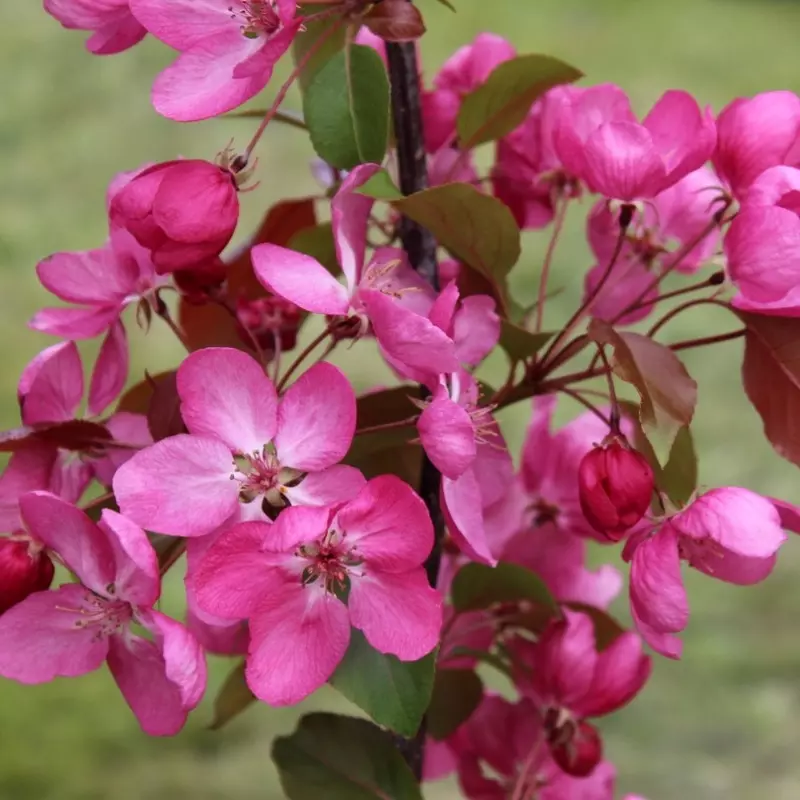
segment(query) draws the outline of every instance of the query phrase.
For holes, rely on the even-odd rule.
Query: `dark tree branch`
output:
[[[427,165],[424,143],[418,66],[415,43],[387,43],[386,47],[391,89],[391,103],[396,141],[400,188],[405,195],[428,188]],[[429,582],[432,586],[436,585],[440,565],[444,523],[440,500],[441,475],[424,454],[421,474],[420,493],[431,515],[435,536],[434,547],[425,564]],[[439,289],[436,253],[436,241],[429,231],[403,216],[400,226],[400,237],[412,267],[437,290]],[[396,746],[418,779],[421,780],[426,726],[424,718],[420,729],[412,739],[395,736]],[[427,391],[423,386],[422,397],[427,397]]]

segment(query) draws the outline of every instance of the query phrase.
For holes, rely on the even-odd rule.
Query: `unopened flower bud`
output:
[[[584,721],[566,723],[566,727],[552,731],[549,742],[551,754],[554,760],[563,771],[575,777],[586,777],[592,773],[602,758],[602,741],[598,732],[592,725]]]
[[[238,333],[243,342],[250,346],[254,338],[266,354],[273,356],[277,348],[283,353],[296,347],[298,333],[302,317],[301,309],[289,301],[274,295],[251,300],[241,299],[237,302]]]
[[[149,250],[157,270],[163,274],[194,266],[218,255],[227,244],[232,236],[238,220],[239,206],[236,179],[230,170],[207,161],[188,159],[167,162],[148,167],[140,172],[111,198],[110,215],[112,224],[126,229],[141,245]]]
[[[0,539],[0,613],[3,613],[35,592],[46,590],[51,584],[54,574],[54,567],[49,557],[43,552],[32,553],[29,542],[6,539]]]
[[[614,438],[609,444],[596,447],[584,456],[579,467],[578,477],[580,504],[587,521],[597,530],[613,541],[619,541],[627,531],[641,519],[649,507],[654,487],[654,475],[646,459]]]

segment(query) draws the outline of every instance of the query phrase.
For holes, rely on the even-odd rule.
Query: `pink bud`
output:
[[[48,589],[54,576],[54,567],[48,556],[44,552],[30,553],[30,542],[5,539],[0,541],[0,614],[24,600],[29,594]]]
[[[552,757],[563,771],[575,777],[586,777],[592,773],[602,758],[602,741],[598,732],[592,725],[584,721],[576,722],[569,720],[563,727],[555,729],[550,733],[550,749]]]
[[[127,229],[142,246],[150,250],[153,262],[161,274],[193,267],[218,255],[231,239],[237,223],[239,207],[235,176],[228,170],[204,160],[178,160],[155,165],[145,169],[113,196],[109,212],[112,225]]]
[[[648,508],[654,488],[653,472],[645,458],[638,452],[630,449],[615,439],[605,446],[596,447],[584,456],[579,466],[578,481],[581,508],[588,522],[597,530],[613,541],[619,541],[629,529],[641,519]]]

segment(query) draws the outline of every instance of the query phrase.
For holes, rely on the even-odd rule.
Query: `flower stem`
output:
[[[583,302],[566,323],[547,349],[539,363],[540,365],[539,372],[547,372],[552,355],[556,354],[553,361],[558,357],[558,347],[572,332],[590,310],[592,305],[607,283],[624,246],[627,230],[632,220],[634,211],[633,206],[624,205],[620,211],[619,232],[615,246],[608,264],[604,273],[600,280],[589,293]]]
[[[655,323],[650,329],[647,334],[651,338],[670,321],[677,316],[690,308],[702,305],[715,305],[730,310],[730,305],[714,298],[699,298],[684,303],[671,310]]]
[[[420,85],[416,46],[414,42],[386,42],[386,49],[391,91],[391,104],[396,142],[397,163],[400,189],[406,195],[423,190],[428,186],[427,161],[424,143]],[[435,586],[438,579],[444,533],[444,520],[440,502],[441,475],[425,454],[423,459],[419,492],[430,514],[434,529],[434,545],[424,565],[430,585]],[[403,215],[399,225],[400,238],[411,265],[435,290],[439,290],[435,239],[429,231]],[[394,736],[394,744],[418,780],[421,781],[426,733],[426,721],[424,717],[416,735],[410,738]],[[423,399],[427,397],[427,390],[421,386],[420,393]]]
[[[550,269],[557,244],[562,231],[566,216],[569,200],[568,196],[562,196],[557,202],[553,230],[544,259],[539,284],[534,330],[535,334],[542,331],[547,288]]]
[[[343,324],[341,319],[335,319],[297,356],[281,379],[277,384],[276,388],[279,393],[285,388],[289,380],[303,362],[319,344],[320,344],[339,327]]]
[[[239,172],[245,168],[249,162],[254,149],[260,140],[269,123],[276,115],[290,88],[322,46],[346,22],[344,16],[324,31],[298,62],[293,70],[278,92],[272,105],[267,111],[245,150],[239,160],[237,167]],[[334,7],[328,11],[315,15],[315,20],[324,15],[335,13],[338,9]]]

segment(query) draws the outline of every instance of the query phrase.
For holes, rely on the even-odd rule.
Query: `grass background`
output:
[[[49,299],[35,281],[34,263],[52,251],[95,247],[105,238],[104,189],[114,172],[178,155],[211,157],[233,137],[242,145],[249,135],[253,121],[215,121],[183,127],[157,117],[147,101],[150,81],[172,55],[153,40],[113,59],[92,57],[83,50],[80,34],[65,32],[34,3],[0,3],[0,288],[0,425],[16,424],[14,393],[19,370],[49,341],[25,328],[27,318]],[[796,623],[800,597],[800,545],[790,540],[770,581],[745,591],[695,575],[687,576],[693,612],[682,663],[657,660],[654,677],[641,699],[605,724],[608,756],[618,764],[620,792],[635,791],[651,799],[792,800],[800,796],[800,763],[795,756],[800,729],[800,639]],[[732,97],[777,88],[800,90],[800,57],[797,50],[800,3],[787,0],[676,0],[666,4],[633,0],[503,0],[493,3],[458,0],[456,16],[433,0],[420,0],[430,31],[421,46],[429,75],[453,49],[484,29],[508,36],[522,52],[539,51],[557,55],[581,68],[592,82],[613,81],[623,86],[643,111],[666,88],[683,87],[718,109]],[[148,739],[139,730],[106,672],[34,688],[0,681],[0,799],[5,800],[177,800],[271,800],[282,796],[268,757],[271,738],[292,728],[300,710],[252,709],[221,733],[207,733],[208,704],[199,710],[181,735],[171,740]],[[738,484],[800,502],[796,468],[779,460],[762,439],[759,419],[743,397],[739,375],[740,343],[687,354],[687,364],[700,383],[700,406],[695,427],[704,485]],[[298,132],[277,128],[266,136],[259,149],[259,190],[244,196],[246,221],[253,222],[271,199],[314,189],[306,166],[312,151]],[[564,288],[547,314],[552,325],[569,312],[588,262],[578,214],[571,219],[556,261],[554,284]],[[163,331],[155,330],[146,344],[136,340],[133,376],[173,364],[180,352]],[[521,300],[531,300],[546,236],[528,235],[524,257],[511,279]],[[727,320],[699,310],[673,324],[667,335],[676,339],[726,329]],[[514,447],[520,444],[527,409],[509,411],[502,420]],[[334,692],[325,690],[304,707],[342,707]],[[362,382],[371,381],[360,355],[342,357]],[[440,800],[459,796],[450,786],[432,788],[427,796]],[[225,662],[214,662],[210,697],[227,670]],[[174,601],[179,592],[174,582],[166,592]]]

